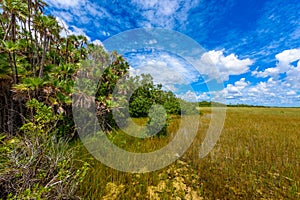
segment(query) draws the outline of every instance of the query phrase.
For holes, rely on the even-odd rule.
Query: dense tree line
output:
[[[110,106],[111,106],[112,94],[118,80],[122,77],[136,85],[141,85],[134,93],[130,101],[130,115],[134,117],[147,117],[148,111],[153,103],[162,104],[167,109],[168,113],[177,114],[181,113],[178,101],[172,93],[163,91],[161,85],[155,86],[149,75],[144,75],[140,77],[128,77],[129,64],[122,57],[116,53],[109,54],[100,47],[95,48],[93,44],[88,44],[87,38],[81,35],[80,36],[70,35],[66,37],[61,37],[60,32],[65,28],[60,26],[54,16],[44,14],[45,2],[38,0],[5,0],[0,3],[2,8],[0,34],[1,39],[0,88],[1,102],[0,100],[1,110],[0,131],[13,135],[24,122],[24,120],[29,114],[32,119],[34,114],[24,106],[28,100],[36,99],[52,107],[53,112],[63,112],[64,116],[62,120],[57,124],[62,133],[71,131],[66,129],[72,127],[71,100],[71,96],[74,83],[75,74],[81,69],[83,62],[91,52],[96,53],[109,60],[108,66],[100,79],[96,94],[96,99],[98,106],[98,116],[103,121],[102,128],[107,129],[111,126],[106,123],[113,123]],[[123,94],[126,90],[131,90],[131,87],[123,89]]]
[[[110,55],[104,51],[102,47],[87,43],[87,38],[83,36],[68,35],[62,38],[60,34],[64,29],[53,16],[45,14],[44,10],[46,3],[40,0],[2,0],[0,4],[1,9],[0,22],[0,118],[0,152],[1,156],[0,169],[0,198],[9,199],[29,199],[33,198],[54,199],[69,199],[76,198],[75,192],[77,187],[87,170],[87,166],[83,165],[76,169],[71,148],[67,139],[74,136],[76,131],[72,118],[71,96],[73,92],[74,81],[78,72],[84,67],[88,55],[92,53],[98,53],[103,57],[109,57],[110,62],[108,68],[101,78],[102,83],[98,89],[97,100],[99,107],[99,116],[105,119],[109,109],[110,93],[118,78],[128,71],[128,65],[122,57],[115,53]]]
[[[70,35],[61,38],[60,33],[64,28],[60,26],[54,16],[45,15],[44,10],[46,3],[40,0],[1,0],[0,5],[1,9],[0,22],[0,115],[0,199],[76,199],[76,188],[89,167],[85,165],[75,167],[72,150],[65,136],[70,136],[74,130],[71,109],[71,97],[74,80],[74,76],[81,66],[81,61],[86,58],[90,44],[87,44],[87,37]],[[82,172],[77,172],[78,168]]]
[[[86,51],[87,39],[83,36],[77,36],[71,35],[65,38],[60,36],[60,33],[63,29],[54,17],[49,15],[44,15],[45,2],[38,0],[3,0],[1,3],[2,12],[0,16],[1,21],[0,34],[1,41],[0,45],[0,56],[1,60],[0,67],[0,76],[1,110],[0,131],[12,134],[17,131],[19,126],[23,124],[27,115],[31,113],[31,119],[33,112],[29,113],[25,106],[26,102],[34,98],[44,102],[48,105],[53,107],[53,111],[63,108],[68,111],[67,105],[70,103],[70,96],[72,85],[72,80],[74,73],[78,68],[79,62],[86,57]]]

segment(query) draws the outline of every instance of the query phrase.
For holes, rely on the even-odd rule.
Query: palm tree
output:
[[[5,28],[5,33],[2,39],[3,42],[10,41],[13,43],[16,43],[18,31],[17,20],[24,21],[26,18],[26,4],[20,0],[3,0],[1,3],[1,7],[3,10],[3,15],[7,16],[8,20],[9,18],[8,24]],[[10,63],[13,79],[15,84],[18,83],[18,73],[16,59],[16,55],[15,50],[17,49],[11,48],[4,48],[5,49],[9,56],[9,65]],[[9,45],[7,43],[6,46],[14,46],[14,44]]]
[[[80,48],[79,46],[80,50],[80,59],[84,59],[83,54],[84,49],[85,51],[84,45],[87,45],[87,38],[85,36],[81,35],[80,36],[79,34],[78,39],[80,42]]]
[[[43,36],[44,36],[42,49],[42,55],[40,68],[39,75],[40,78],[43,78],[43,76],[45,61],[46,52],[48,49],[49,43],[52,36],[56,36],[60,33],[59,32],[57,29],[57,21],[51,16],[42,16],[41,18],[42,30]]]

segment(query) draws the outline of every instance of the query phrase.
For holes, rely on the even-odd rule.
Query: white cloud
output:
[[[300,49],[293,49],[289,50],[284,50],[284,51],[280,53],[275,56],[276,58],[279,62],[279,63],[283,63],[288,64],[292,62],[296,61],[300,59]]]
[[[264,77],[262,78],[268,77],[272,77],[277,78],[280,74],[287,73],[291,75],[291,76],[298,71],[299,63],[298,61],[298,67],[292,66],[291,63],[296,62],[294,61],[300,60],[300,47],[299,49],[295,49],[285,50],[275,56],[277,61],[277,65],[274,67],[265,69],[264,71],[255,71],[251,74],[257,77]]]
[[[198,101],[223,101],[224,97],[226,98],[227,104],[244,104],[272,106],[300,106],[300,91],[290,86],[288,88],[286,81],[272,78],[270,78],[266,81],[262,81],[257,83],[251,83],[244,78],[243,78],[231,84],[227,84],[223,90],[219,91],[199,92],[200,91],[195,92],[187,91],[189,92],[179,95],[179,96],[183,98],[188,99],[194,95]]]
[[[56,16],[60,16],[58,17],[66,22],[71,22],[73,21],[73,17],[69,12],[61,11],[52,11],[53,15]]]
[[[158,43],[157,42],[157,40],[153,39],[151,41],[150,39],[147,43],[146,41],[147,46],[149,44],[150,45]]]
[[[299,59],[297,66],[298,67],[290,67],[290,68],[286,73],[285,83],[290,85],[290,87],[296,89],[300,90],[300,61]]]
[[[196,93],[190,90],[189,90],[185,93],[177,96],[187,101],[194,102],[198,101],[198,99]]]
[[[226,94],[228,99],[242,98],[245,92],[250,86],[250,82],[243,78],[237,81],[233,84],[228,84],[224,90],[220,92],[202,92],[198,91],[194,94],[192,94],[190,89],[183,88],[182,85],[189,85],[198,81],[201,79],[201,75],[207,75],[210,77],[221,81],[228,80],[230,75],[239,75],[249,71],[249,66],[254,62],[249,59],[240,59],[234,53],[227,56],[224,56],[223,51],[210,51],[204,54],[198,61],[201,65],[201,69],[195,69],[196,66],[192,66],[184,62],[178,58],[165,53],[156,54],[150,55],[146,54],[137,54],[134,58],[129,56],[129,64],[132,59],[134,62],[134,66],[130,70],[131,75],[139,75],[143,73],[152,75],[155,83],[162,83],[166,89],[170,89],[184,99],[189,99],[195,95],[198,101],[208,100],[212,99],[218,101],[224,99],[224,95]],[[251,89],[253,94],[256,91],[267,91],[263,88],[265,83],[263,83],[258,87],[262,87],[260,89],[256,88]],[[181,85],[180,89],[177,85]]]
[[[254,71],[253,70],[252,75],[258,77],[265,78],[269,76],[276,77],[274,76],[278,76],[279,72],[279,69],[277,68],[268,68],[263,71]]]
[[[146,21],[140,22],[142,26],[147,27],[153,27],[151,26],[157,27],[170,28],[170,29],[174,28],[176,22],[180,24],[178,25],[184,26],[187,20],[189,10],[198,4],[198,0],[189,0],[185,1],[179,0],[161,0],[163,1],[155,0],[132,0],[131,2],[140,10],[142,15],[145,17]]]
[[[204,101],[211,101],[211,98],[209,93],[207,92],[199,92],[188,90],[188,91],[182,94],[177,95],[178,97],[183,99],[187,101],[199,101],[197,102]]]
[[[249,85],[249,82],[247,82],[246,83],[245,78],[242,78],[238,81],[234,83],[236,84],[234,84],[236,87],[240,89],[244,89],[245,87]]]
[[[289,91],[285,94],[290,95],[294,95],[298,94],[294,91],[292,90],[290,91]]]
[[[67,8],[73,7],[77,7],[85,3],[85,0],[46,0],[46,4],[47,2],[48,4],[56,7]]]
[[[56,19],[61,27],[63,27],[63,29],[60,33],[61,37],[65,37],[69,35],[76,35],[76,36],[80,35],[84,35],[88,40],[89,41],[91,40],[90,37],[87,36],[83,29],[81,29],[75,26],[68,26],[68,24],[62,19],[58,17],[56,17]]]
[[[231,54],[227,56],[224,56],[224,50],[217,51],[213,50],[208,52],[207,52],[202,55],[200,60],[201,66],[199,69],[200,73],[208,74],[209,77],[219,80],[223,81],[227,81],[228,80],[230,75],[238,75],[243,74],[249,71],[249,66],[253,64],[255,62],[249,59],[250,58],[240,60],[235,54]]]
[[[251,74],[257,77],[264,77],[262,78],[271,77],[268,81],[268,85],[270,89],[276,93],[276,96],[283,96],[288,95],[287,99],[293,99],[296,101],[297,92],[300,92],[300,49],[289,49],[291,50],[286,50],[279,53],[275,56],[277,60],[276,66],[272,68],[268,68],[263,71],[255,71]],[[294,61],[298,63],[294,66]],[[279,79],[280,76],[283,76],[284,78]]]
[[[103,36],[110,36],[110,33],[105,31],[99,31],[101,32]]]
[[[300,39],[300,23],[299,26],[291,35],[291,38],[296,40],[299,39]]]
[[[103,43],[99,40],[97,39],[91,42],[96,45],[100,45],[103,46]]]
[[[130,70],[130,74],[132,75],[149,74],[153,77],[155,84],[160,83],[169,88],[177,88],[173,85],[187,85],[198,80],[200,74],[191,66],[189,66],[186,62],[179,58],[173,56],[166,53],[156,53],[154,54],[148,54],[144,55],[142,54],[138,54],[133,57],[128,59],[129,63],[133,65],[133,66]],[[133,63],[130,63],[132,59]]]
[[[86,35],[86,30],[93,28],[94,36],[102,37],[100,35],[108,37],[112,34],[111,33],[103,30],[105,24],[101,23],[104,19],[105,22],[115,20],[120,20],[117,16],[117,18],[110,13],[98,3],[88,0],[45,0],[50,5],[52,14],[57,17],[57,18],[62,26],[63,24],[67,31],[62,31],[60,36],[72,35],[70,34],[79,35],[83,35],[87,37],[90,42],[91,38]],[[110,26],[110,30],[119,30],[119,27],[115,26],[116,28],[114,29],[113,26]],[[122,17],[123,22],[121,23],[125,23]]]
[[[101,7],[96,3],[89,0],[46,0],[46,4],[47,3],[52,7],[53,11],[51,11],[52,13],[68,22],[75,22],[78,24],[84,25],[88,24],[92,22],[96,25],[99,20],[104,18],[108,19],[112,19],[113,18],[110,13],[109,13],[102,7]]]
[[[246,83],[245,78],[241,78],[241,79],[233,84],[227,84],[227,86],[224,90],[224,92],[227,98],[241,97],[242,95],[242,90],[249,85],[249,82],[247,82]]]
[[[227,103],[238,104],[243,104],[241,103],[248,104],[260,105],[293,106],[299,106],[299,101],[297,95],[299,96],[299,91],[293,89],[289,87],[287,88],[284,81],[276,79],[270,78],[266,81],[262,81],[255,84],[252,84],[243,78],[233,84],[227,84],[224,90],[220,92],[226,95]]]

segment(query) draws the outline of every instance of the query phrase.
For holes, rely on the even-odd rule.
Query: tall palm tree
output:
[[[43,37],[42,54],[41,63],[39,73],[39,77],[42,78],[43,78],[44,67],[45,63],[46,52],[47,52],[50,40],[52,36],[54,37],[58,35],[59,35],[59,31],[57,28],[57,22],[54,17],[50,16],[42,16],[41,19]]]
[[[78,39],[80,42],[80,48],[79,46],[80,50],[80,59],[84,59],[83,55],[83,51],[85,50],[84,46],[87,45],[87,37],[83,36],[84,35],[80,35],[79,34]]]
[[[3,10],[3,15],[6,15],[9,20],[7,25],[5,28],[5,33],[2,39],[4,43],[6,41],[12,41],[10,42],[16,43],[17,37],[18,32],[17,34],[18,29],[17,22],[18,20],[22,21],[26,19],[26,4],[21,0],[3,0],[1,3],[1,7]],[[16,56],[15,49],[13,49],[13,51],[6,49],[9,56],[9,61],[11,68],[14,83],[18,83],[18,73],[16,60]]]

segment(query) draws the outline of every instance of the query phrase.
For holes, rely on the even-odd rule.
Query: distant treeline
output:
[[[198,103],[199,107],[211,107],[212,105],[215,106],[220,106],[235,107],[256,107],[267,108],[268,106],[255,105],[241,104],[230,104],[228,105],[217,102],[203,101],[199,102]]]
[[[242,104],[230,104],[226,106],[229,107],[252,107],[263,108],[267,108],[271,106],[254,105]]]

